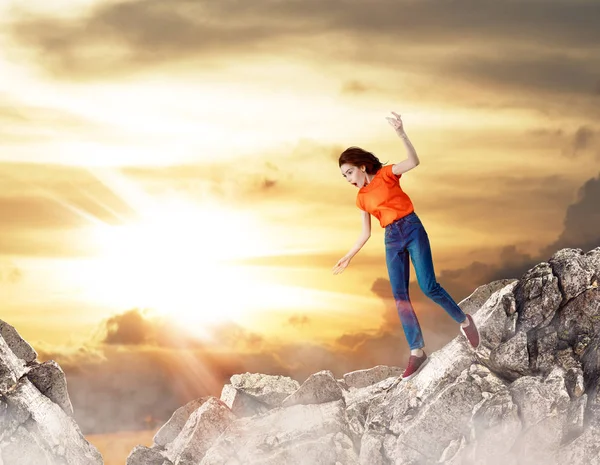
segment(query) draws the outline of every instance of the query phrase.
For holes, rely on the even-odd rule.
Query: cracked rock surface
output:
[[[578,249],[561,249],[548,260],[533,267],[519,279],[499,280],[480,287],[458,305],[472,315],[481,332],[481,346],[474,351],[460,334],[432,356],[418,375],[407,381],[399,378],[403,368],[379,366],[346,374],[337,380],[331,371],[317,372],[301,383],[286,377],[249,373],[234,375],[219,399],[204,399],[179,410],[164,428],[170,433],[157,435],[152,447],[137,446],[126,461],[128,465],[156,464],[163,465],[196,463],[202,465],[346,465],[429,465],[440,464],[463,465],[600,465],[600,298],[597,285],[600,274],[600,247],[585,253]]]
[[[64,373],[57,363],[51,360],[43,363],[36,362],[37,353],[18,333],[14,328],[0,319],[0,465],[91,465],[104,464],[99,451],[85,439],[73,417],[73,409],[68,395],[66,379]]]

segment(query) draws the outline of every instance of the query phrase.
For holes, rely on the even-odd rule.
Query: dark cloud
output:
[[[134,346],[145,346],[175,349],[205,349],[209,347],[224,347],[237,350],[260,350],[265,342],[262,336],[256,333],[248,331],[238,325],[231,322],[203,327],[204,332],[211,335],[210,341],[204,340],[180,325],[174,324],[168,316],[158,317],[143,309],[135,308],[108,318],[95,335],[94,340],[102,344]]]
[[[580,189],[577,195],[577,201],[568,207],[563,224],[564,228],[562,232],[555,242],[543,249],[542,256],[547,256],[545,259],[549,258],[555,251],[567,247],[580,248],[585,252],[600,245],[600,174],[598,177],[589,179]]]
[[[299,327],[309,325],[311,321],[309,317],[306,315],[293,315],[288,319],[288,323],[292,326]]]
[[[146,320],[140,312],[136,310],[131,310],[122,314],[116,315],[108,319],[106,326],[107,333],[103,342],[107,344],[138,345],[145,344],[153,341],[156,337],[155,333],[156,329],[150,322]]]
[[[539,263],[549,260],[556,251],[565,248],[578,248],[586,252],[600,245],[600,190],[600,177],[588,179],[579,190],[576,201],[568,206],[563,223],[563,230],[555,241],[534,251],[519,251],[513,244],[500,248],[498,261],[494,263],[486,263],[474,262],[460,269],[448,270],[443,270],[440,275],[440,281],[447,282],[449,286],[457,295],[461,295],[483,284],[501,279],[521,278],[524,273]]]
[[[339,3],[262,0],[244,6],[233,0],[214,2],[136,0],[101,4],[79,19],[21,16],[12,21],[10,31],[15,42],[37,52],[35,58],[45,69],[64,79],[103,79],[182,59],[201,60],[205,69],[240,55],[285,55],[286,51],[302,49],[304,57],[321,64],[335,56],[336,60],[440,76],[431,83],[450,91],[453,87],[444,83],[448,80],[490,85],[507,91],[516,90],[524,94],[541,91],[593,95],[600,70],[593,47],[600,39],[596,18],[600,16],[600,5],[595,1],[583,2],[554,1],[503,2],[464,0],[449,2],[422,1],[418,2],[379,1],[376,5],[355,0]],[[363,92],[363,87],[352,80],[348,88],[352,92]],[[580,51],[576,57],[571,53],[572,48]]]

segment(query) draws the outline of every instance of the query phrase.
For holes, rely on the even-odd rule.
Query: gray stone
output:
[[[554,316],[560,305],[562,300],[562,295],[559,288],[559,280],[553,273],[549,263],[542,262],[527,272],[515,287],[514,292],[519,317],[517,323],[517,329],[526,332],[534,328],[539,328],[548,325]]]
[[[0,392],[5,392],[15,386],[18,380],[26,373],[25,362],[16,356],[6,342],[3,337],[0,337]]]
[[[15,328],[6,322],[0,319],[0,335],[5,341],[16,357],[27,363],[35,361],[37,358],[37,353],[20,335]]]
[[[271,407],[257,400],[256,398],[236,389],[230,383],[223,386],[220,398],[232,411],[237,417],[251,416],[268,411]]]
[[[597,440],[600,436],[600,423],[592,423],[582,434],[564,445],[558,450],[557,457],[558,463],[562,464],[585,465],[600,465],[600,441]]]
[[[489,364],[493,371],[502,375],[509,379],[516,379],[520,376],[527,374],[529,371],[529,355],[527,347],[527,335],[520,330],[516,335],[507,341],[501,344],[492,351],[490,355]]]
[[[324,403],[338,400],[343,398],[343,393],[332,372],[328,370],[324,370],[309,376],[305,382],[294,392],[282,401],[282,407],[287,407],[298,404],[313,404]]]
[[[86,440],[72,417],[68,416],[60,407],[45,396],[24,376],[19,381],[15,388],[4,394],[9,410],[17,413],[21,420],[26,418],[17,429],[24,427],[35,437],[35,442],[47,455],[51,455],[53,460],[59,463],[67,465],[96,465],[102,463],[102,458],[97,449]],[[4,438],[0,443],[0,450],[4,449]]]
[[[590,262],[583,253],[582,249],[574,249],[566,248],[556,252],[549,261],[555,275],[558,277],[563,296],[564,301],[570,300],[584,292],[591,285],[593,277],[595,273]]]
[[[515,302],[513,292],[518,283],[516,281],[499,290],[491,296],[473,317],[479,331],[481,340],[479,355],[483,354],[485,349],[492,350],[496,348],[506,339],[507,327],[511,327],[508,322],[511,316],[510,312],[515,308]]]
[[[339,433],[348,436],[343,399],[323,404],[295,405],[290,407],[273,409],[264,414],[235,420],[230,426],[214,443],[201,461],[199,465],[217,465],[233,463],[249,464],[262,463],[270,463],[270,457],[285,457],[286,461],[280,462],[292,465],[311,462],[303,461],[311,447],[323,454],[327,446],[331,449],[331,442],[328,438],[323,444],[322,438]],[[318,463],[336,463],[332,461]],[[292,451],[286,454],[286,450]]]
[[[51,360],[36,365],[29,370],[26,376],[39,391],[63,409],[68,415],[73,416],[73,408],[68,394],[67,385],[65,374],[58,364],[55,361]]]
[[[362,435],[360,448],[359,461],[360,465],[387,465],[387,461],[384,459],[382,450],[384,437],[378,434],[369,431]]]
[[[485,463],[492,457],[496,458],[504,456],[510,450],[510,446],[515,442],[521,433],[522,427],[519,415],[518,407],[514,402],[508,389],[503,389],[485,400],[479,408],[473,418],[473,429],[475,444],[472,453],[473,463]]]
[[[411,420],[405,418],[399,429],[396,446],[390,459],[395,460],[402,457],[415,461],[437,461],[444,452],[449,443],[453,440],[468,433],[468,425],[475,405],[483,399],[480,389],[473,381],[466,369],[455,381],[440,391],[436,396],[429,398],[427,402],[422,404]]]
[[[142,445],[137,445],[128,456],[126,460],[126,465],[172,465],[172,462],[165,458],[159,450],[154,448],[149,448]]]
[[[468,313],[472,315],[476,314],[484,304],[493,294],[511,284],[515,283],[518,279],[500,279],[478,287],[476,290],[467,297],[458,303],[459,307],[463,310],[464,313]]]
[[[399,367],[393,367],[381,365],[378,365],[369,369],[357,370],[343,375],[343,379],[347,388],[361,388],[375,384],[385,379],[392,377],[396,378],[401,376],[403,372],[403,369]]]
[[[188,420],[190,415],[207,401],[210,397],[202,397],[188,402],[183,406],[179,408],[172,414],[170,418],[156,433],[153,438],[153,443],[162,447],[166,446],[174,440],[180,433]]]
[[[588,263],[589,268],[593,271],[595,282],[597,287],[599,280],[600,282],[600,247],[595,247],[597,248],[591,250],[584,255]],[[591,284],[594,285],[594,282]]]
[[[297,381],[285,376],[275,375],[268,375],[257,373],[234,374],[230,379],[231,384],[239,391],[271,407],[279,407],[283,400],[298,389],[300,385]]]
[[[576,344],[578,337],[587,336],[592,339],[597,338],[600,333],[600,294],[597,289],[589,289],[570,300],[561,310],[558,319],[558,326],[557,331],[560,339],[567,342],[572,346]]]
[[[197,465],[215,440],[220,436],[235,419],[235,415],[231,411],[224,403],[214,397],[210,397],[207,401],[203,403],[200,407],[192,412],[178,436],[170,443],[166,446],[164,455],[172,462],[176,465]]]

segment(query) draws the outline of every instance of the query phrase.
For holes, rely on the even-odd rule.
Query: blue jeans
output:
[[[459,306],[437,281],[435,276],[430,245],[428,236],[418,216],[413,212],[385,227],[385,233],[386,262],[393,295],[406,338],[411,350],[424,347],[424,342],[422,332],[417,318],[409,298],[409,264],[408,259],[410,255],[419,285],[424,294],[444,309],[456,322],[460,323],[464,321],[466,316]]]

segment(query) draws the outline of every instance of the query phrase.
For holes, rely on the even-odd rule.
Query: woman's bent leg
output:
[[[430,244],[428,236],[423,226],[420,224],[411,225],[410,237],[408,241],[407,246],[415,271],[419,285],[424,294],[444,309],[456,322],[461,323],[465,321],[466,315],[454,300],[438,282],[435,275]]]

